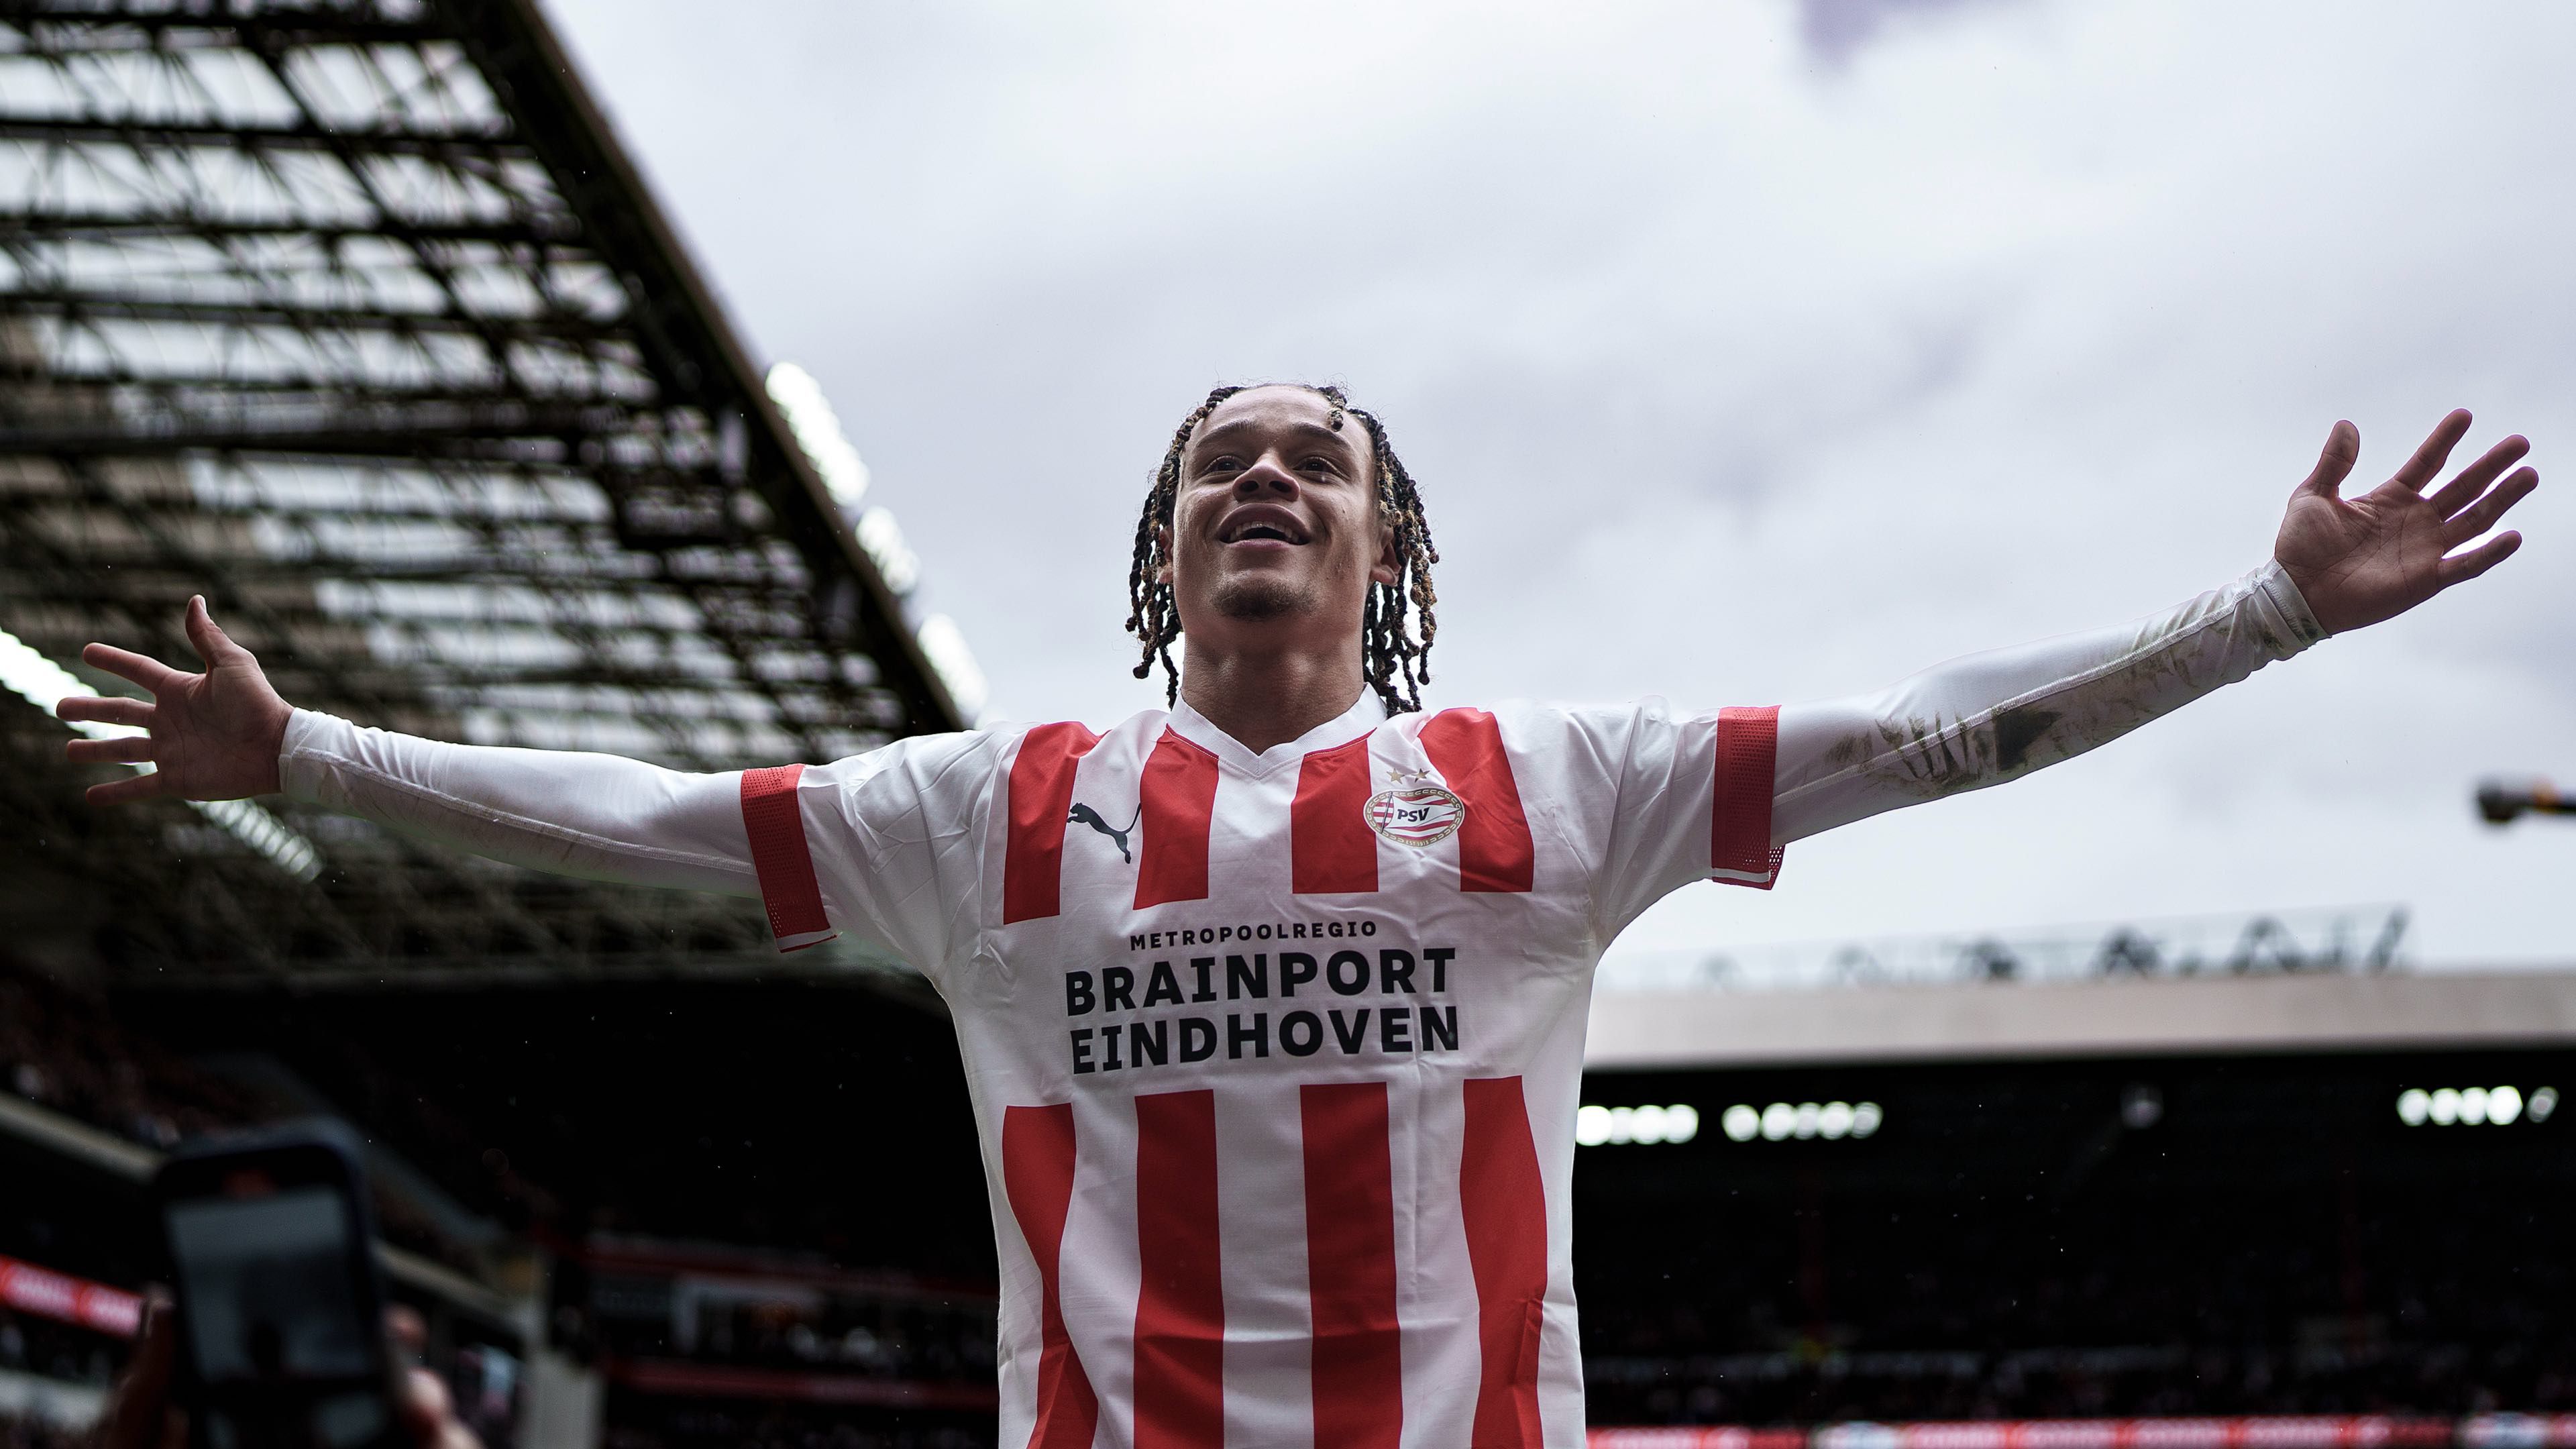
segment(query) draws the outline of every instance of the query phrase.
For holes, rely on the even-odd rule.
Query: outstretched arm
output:
[[[192,675],[123,649],[92,643],[83,659],[147,689],[152,699],[71,698],[57,707],[61,717],[141,728],[145,735],[72,741],[66,751],[76,763],[151,763],[152,772],[91,787],[88,798],[100,805],[157,797],[220,801],[279,791],[436,842],[528,867],[603,880],[756,896],[760,890],[743,819],[740,774],[693,775],[607,755],[452,745],[356,726],[332,716],[292,708],[271,687],[255,658],[216,627],[200,597],[188,605],[186,633],[207,669]]]
[[[2446,418],[2391,481],[2354,499],[2339,493],[2358,456],[2358,433],[2348,422],[2334,426],[2317,467],[2293,492],[2271,561],[2235,582],[2145,621],[1954,660],[1873,695],[1781,709],[1775,772],[1773,843],[1782,844],[1884,811],[1993,784],[2083,752],[2327,636],[2387,619],[2499,563],[2520,545],[2510,531],[2457,555],[2450,552],[2489,530],[2539,481],[2530,467],[2507,472],[2529,449],[2524,438],[2508,437],[2431,494],[2424,492],[2470,424],[2461,410]]]

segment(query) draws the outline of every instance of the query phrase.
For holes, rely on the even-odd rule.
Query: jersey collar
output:
[[[1299,761],[1308,753],[1337,746],[1372,731],[1388,717],[1374,689],[1364,687],[1354,705],[1341,715],[1296,738],[1257,754],[1219,728],[1183,700],[1174,703],[1167,724],[1185,739],[1210,750],[1231,768],[1256,776]]]

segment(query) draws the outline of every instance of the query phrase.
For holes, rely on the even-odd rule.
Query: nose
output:
[[[1235,477],[1232,495],[1239,501],[1262,499],[1292,500],[1298,496],[1302,486],[1296,474],[1285,468],[1276,454],[1266,453]]]

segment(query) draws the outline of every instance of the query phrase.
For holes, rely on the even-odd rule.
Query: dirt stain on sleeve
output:
[[[2258,595],[2250,606],[2245,585],[2201,596],[2163,617],[2143,622],[2113,650],[2104,637],[2084,646],[2102,653],[2062,659],[2063,674],[2038,699],[1987,713],[1956,698],[1970,687],[1943,681],[1911,681],[1894,692],[1871,729],[1856,729],[1833,745],[1828,761],[1918,800],[1936,799],[2009,779],[2101,745],[2221,685],[2242,679],[2267,662],[2294,651],[2282,636],[2304,631],[2298,618],[2265,612],[2270,596]],[[1964,702],[1972,707],[1955,714],[1938,705]]]
[[[2000,772],[2009,773],[2021,767],[2030,749],[2062,716],[2060,712],[2031,705],[2003,709],[1994,716],[1992,726],[1995,735],[1997,768]]]

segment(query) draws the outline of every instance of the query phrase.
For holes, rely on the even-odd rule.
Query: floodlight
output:
[[[1834,1101],[1824,1104],[1818,1116],[1818,1128],[1822,1136],[1830,1140],[1838,1140],[1849,1134],[1853,1125],[1854,1115],[1851,1105],[1846,1102]]]
[[[2462,1105],[2461,1094],[2457,1089],[2443,1088],[2433,1092],[2430,1099],[2429,1114],[2432,1121],[2439,1125],[2451,1125],[2460,1120]]]
[[[2410,1127],[2422,1125],[2426,1121],[2430,1111],[2431,1101],[2430,1094],[2419,1088],[2410,1088],[2400,1094],[2396,1106],[2397,1114],[2402,1122]]]
[[[2527,1119],[2534,1123],[2546,1122],[2552,1114],[2559,1101],[2559,1095],[2553,1087],[2543,1086],[2534,1089],[2530,1095],[2526,1110]]]
[[[1790,1104],[1783,1102],[1774,1102],[1764,1109],[1761,1120],[1762,1134],[1766,1140],[1777,1141],[1787,1138],[1794,1129],[1796,1121],[1796,1109]]]
[[[2520,1118],[2524,1107],[2524,1098],[2514,1086],[2506,1085],[2488,1089],[2486,1093],[2486,1118],[2494,1125],[2507,1125]]]
[[[854,531],[857,540],[876,565],[889,590],[900,596],[910,594],[919,582],[918,558],[910,549],[892,512],[883,506],[873,506],[860,513]]]
[[[1575,1137],[1579,1146],[1600,1146],[1610,1139],[1610,1110],[1596,1105],[1583,1105],[1578,1110],[1575,1127]]]
[[[1695,1138],[1700,1124],[1699,1114],[1694,1106],[1686,1104],[1675,1104],[1664,1108],[1665,1123],[1664,1127],[1665,1141],[1676,1144],[1687,1143]]]
[[[778,406],[796,441],[838,504],[845,510],[857,510],[870,482],[870,473],[847,438],[818,381],[796,364],[782,362],[772,367],[766,377],[766,391]]]
[[[1879,1104],[1865,1101],[1855,1105],[1851,1135],[1856,1138],[1870,1137],[1882,1124],[1883,1114]]]
[[[1735,1104],[1727,1108],[1721,1118],[1722,1130],[1729,1139],[1738,1143],[1750,1141],[1761,1131],[1762,1114],[1748,1104]]]

